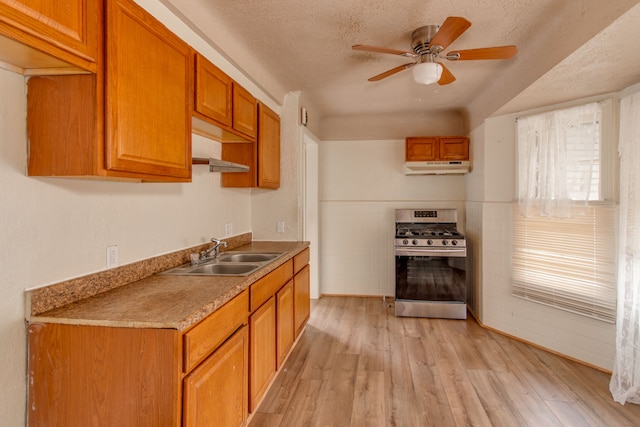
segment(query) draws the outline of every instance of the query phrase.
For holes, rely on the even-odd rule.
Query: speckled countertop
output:
[[[168,328],[183,331],[208,315],[248,287],[257,280],[275,269],[309,246],[308,242],[252,242],[232,249],[236,251],[261,252],[285,252],[285,254],[248,276],[185,276],[153,274],[147,277],[41,313],[34,313],[28,318],[29,322],[44,322],[121,327],[160,328]]]

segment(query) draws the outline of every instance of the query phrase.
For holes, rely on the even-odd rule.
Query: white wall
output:
[[[615,350],[615,326],[610,324],[513,297],[511,293],[511,204],[515,191],[515,148],[516,144],[515,115],[507,115],[488,119],[472,133],[475,141],[484,141],[475,148],[482,146],[483,153],[476,153],[484,158],[484,166],[468,176],[468,180],[475,181],[473,190],[467,193],[467,235],[481,253],[473,259],[477,264],[475,270],[476,287],[482,290],[478,296],[480,320],[487,326],[605,369],[611,369]]]
[[[194,166],[193,183],[171,184],[149,184],[51,178],[30,178],[25,175],[27,154],[26,131],[26,99],[24,77],[0,69],[0,181],[3,189],[0,195],[0,262],[0,369],[0,419],[3,426],[24,425],[25,397],[25,360],[26,356],[23,293],[26,288],[37,287],[106,269],[106,246],[118,244],[120,265],[205,242],[213,236],[224,236],[224,224],[233,222],[234,234],[251,231],[251,189],[221,189],[219,173],[209,173],[207,166]],[[220,144],[194,135],[194,155],[219,157]]]
[[[301,170],[303,147],[302,129],[298,122],[300,92],[286,94],[282,110],[281,123],[281,163],[280,186],[277,191],[269,189],[252,189],[252,199],[253,207],[252,224],[254,228],[254,240],[302,240],[303,227],[302,218],[302,184]],[[277,232],[276,223],[283,220],[285,227],[284,232]]]
[[[319,144],[320,214],[320,294],[383,295],[394,295],[393,247],[394,225],[394,211],[398,208],[435,208],[450,207],[458,209],[458,222],[464,225],[464,178],[460,176],[405,176],[403,170],[405,140],[368,140],[364,141],[324,141]]]

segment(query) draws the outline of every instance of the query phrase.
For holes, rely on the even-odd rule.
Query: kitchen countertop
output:
[[[309,246],[309,242],[252,242],[245,245],[233,248],[232,251],[255,252],[285,252],[285,254],[257,271],[247,276],[185,276],[156,274],[128,284],[30,317],[30,323],[43,322],[117,327],[162,328],[185,330],[210,314],[248,287],[254,282],[284,263]]]

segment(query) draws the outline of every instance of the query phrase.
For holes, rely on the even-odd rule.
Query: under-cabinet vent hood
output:
[[[411,162],[405,162],[405,175],[432,175],[455,174],[465,174],[470,172],[470,161],[413,161]]]
[[[204,158],[194,157],[192,160],[192,164],[202,164],[209,165],[209,172],[249,172],[249,166],[213,158]]]

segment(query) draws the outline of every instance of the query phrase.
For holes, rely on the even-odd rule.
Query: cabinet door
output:
[[[469,160],[469,139],[465,137],[441,137],[439,140],[439,156],[441,160]]]
[[[247,419],[248,377],[248,341],[247,326],[240,329],[184,379],[184,401],[183,414],[184,426],[188,427],[219,426],[241,426],[245,424]]]
[[[250,349],[249,364],[250,368],[249,389],[249,411],[254,412],[267,389],[276,372],[276,308],[275,297],[271,297],[268,301],[252,314],[249,319],[250,337]]]
[[[309,318],[310,314],[310,268],[308,264],[298,273],[294,277],[294,324],[297,337],[301,332]]]
[[[295,339],[294,316],[294,289],[293,280],[290,280],[276,295],[277,323],[277,368],[280,369],[293,345]]]
[[[34,48],[40,52],[21,50],[19,45],[12,46],[16,49],[2,49],[1,59],[23,68],[45,68],[56,65],[55,61],[49,64],[45,62],[39,63],[45,57],[37,57],[43,52],[64,61],[96,73],[96,63],[99,53],[99,42],[102,29],[102,1],[94,0],[0,0],[0,33],[27,46]],[[6,42],[3,38],[0,45]]]
[[[239,132],[244,134],[255,141],[257,134],[257,100],[248,91],[238,84],[234,82],[233,85],[233,128]]]
[[[176,344],[178,340],[177,331],[169,329],[143,329],[133,328],[35,323],[29,325],[28,342],[29,383],[28,398],[28,425],[33,427],[54,426],[180,426],[180,362]]]
[[[280,185],[280,118],[276,113],[261,103],[258,106],[259,112],[258,135],[258,172],[258,179],[257,186],[261,188],[277,189]]]
[[[107,44],[106,123],[106,169],[127,172],[135,172],[174,178],[185,181],[191,178],[191,132],[192,90],[192,53],[188,45],[130,0],[115,0],[107,2]]]
[[[406,157],[406,161],[433,161],[438,159],[438,145],[437,138],[433,137],[408,137],[406,140],[406,149],[405,153]]]
[[[205,58],[196,53],[195,58],[196,69],[195,76],[195,110],[207,117],[217,122],[227,126],[232,126],[232,79]]]

